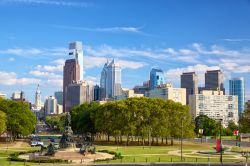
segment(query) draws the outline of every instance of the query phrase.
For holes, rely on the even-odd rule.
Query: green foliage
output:
[[[81,134],[88,132],[93,133],[103,133],[109,136],[113,136],[118,139],[123,137],[120,136],[127,136],[127,145],[128,143],[129,137],[134,135],[139,136],[142,138],[146,138],[150,132],[152,137],[181,137],[181,131],[183,131],[183,136],[187,138],[188,137],[194,137],[194,131],[193,133],[194,126],[191,122],[191,117],[189,113],[189,107],[183,105],[179,103],[176,103],[170,100],[166,100],[157,98],[129,98],[124,100],[108,102],[102,105],[100,105],[94,102],[90,103],[85,103],[79,106],[75,107],[71,110],[72,122],[72,128],[74,132]]]
[[[243,133],[250,133],[250,105],[249,101],[246,105],[246,108],[243,114],[240,118],[239,121],[240,132]]]
[[[198,134],[199,134],[199,129],[203,129],[203,135],[206,136],[211,136],[218,135],[219,133],[220,128],[220,124],[213,119],[210,118],[206,115],[200,115],[195,118],[195,133]]]
[[[6,126],[7,118],[5,113],[1,111],[0,112],[0,135],[4,132],[6,131]]]
[[[65,119],[66,114],[60,114],[58,115],[50,115],[46,116],[46,120],[45,118],[46,123],[50,125],[54,130],[61,131],[61,133],[64,129]]]
[[[30,134],[34,131],[36,122],[36,118],[33,112],[29,109],[29,105],[27,103],[16,101],[1,99],[0,100],[0,110],[4,112],[6,114],[7,118],[7,131],[15,138],[20,135],[25,136],[26,136]]]

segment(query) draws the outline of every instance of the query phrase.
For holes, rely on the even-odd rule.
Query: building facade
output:
[[[138,97],[144,97],[144,94],[137,94],[133,91],[135,90],[127,89],[122,89],[122,95],[118,96],[115,97],[115,100],[120,100],[129,98]]]
[[[7,95],[3,93],[0,92],[0,98],[6,99]]]
[[[153,89],[155,89],[159,86],[165,83],[164,74],[162,70],[157,68],[153,68],[150,72],[150,87],[151,91]]]
[[[196,94],[198,93],[198,78],[196,74],[194,73],[196,72],[189,72],[187,73],[182,73],[181,78],[181,88],[185,88],[186,90],[186,104],[189,104],[189,95]]]
[[[87,82],[83,81],[77,81],[67,86],[67,94],[66,98],[65,103],[66,112],[68,112],[75,106],[77,106],[84,103],[85,102],[89,102],[93,101],[93,90],[94,90],[93,86],[88,84]]]
[[[44,107],[45,115],[56,114],[57,114],[57,101],[54,96],[50,96],[46,99]]]
[[[121,94],[121,68],[116,64],[115,63],[113,59],[109,64],[109,62],[105,63],[105,64],[102,71],[101,76],[100,82],[101,96],[101,100],[105,100],[113,98],[116,96],[122,95]]]
[[[99,85],[95,85],[94,88],[94,101],[100,101],[101,100],[100,91],[100,86]]]
[[[222,125],[227,128],[229,121],[233,120],[232,121],[237,124],[238,120],[238,97],[233,95],[224,95],[223,91],[203,90],[200,94],[189,95],[190,112],[194,120],[197,116],[202,115],[206,115],[210,118],[214,119],[218,122],[221,118],[222,120]]]
[[[163,86],[156,89],[150,90],[147,95],[148,97],[153,98],[161,98],[169,100],[173,100],[174,102],[178,102],[182,104],[182,105],[186,105],[186,89],[184,88],[173,88],[172,84],[164,84],[166,85],[161,85]]]
[[[66,111],[65,104],[65,102],[67,94],[67,86],[74,82],[79,81],[80,79],[80,66],[77,60],[75,59],[68,59],[70,60],[66,60],[64,68],[63,77],[63,108],[64,112]]]
[[[225,94],[224,81],[224,75],[222,71],[220,70],[210,70],[212,71],[207,71],[205,74],[205,86],[204,90],[213,90],[217,91],[215,90],[223,91],[224,95]]]
[[[244,112],[245,104],[245,87],[244,78],[242,77],[238,78],[235,78],[231,80],[229,80],[229,93],[230,95],[234,95],[238,96],[238,110],[239,116]]]
[[[78,41],[76,41],[69,44],[69,55],[74,57],[72,58],[76,60],[77,60],[80,67],[79,72],[80,70],[80,80],[83,80],[83,71],[84,73],[83,69],[84,65],[83,67],[83,49],[82,42]]]

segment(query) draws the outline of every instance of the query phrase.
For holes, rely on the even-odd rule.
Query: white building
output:
[[[201,91],[201,94],[199,94],[189,95],[190,107],[190,112],[194,120],[196,116],[202,115],[206,115],[209,117],[218,121],[222,118],[222,124],[225,128],[226,127],[228,126],[228,122],[232,120],[233,121],[237,124],[238,120],[238,97],[233,95],[224,95],[222,91],[205,90]]]
[[[74,60],[75,58],[78,62],[80,66],[80,80],[83,80],[83,66],[84,68],[83,63],[83,49],[82,42],[78,41],[76,41],[69,44],[69,55],[74,57]]]
[[[160,87],[156,88],[158,89],[150,90],[147,95],[147,96],[151,98],[161,98],[169,100],[173,100],[174,102],[178,102],[182,104],[182,105],[186,105],[186,89],[184,88],[173,88],[172,84],[168,83],[169,84],[165,84]]]
[[[128,98],[137,97],[144,97],[144,94],[138,94],[134,93],[134,90],[126,89],[122,89],[122,95],[116,96],[115,98],[116,100],[120,100]]]
[[[47,98],[45,102],[44,108],[45,112],[45,115],[53,114],[57,114],[57,101],[54,96],[51,96]]]
[[[7,95],[3,93],[0,92],[0,98],[6,99]]]

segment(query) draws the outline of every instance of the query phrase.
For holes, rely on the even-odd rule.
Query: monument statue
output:
[[[65,122],[64,131],[59,144],[60,148],[66,148],[75,147],[74,141],[73,138],[73,132],[71,128],[71,116],[69,112],[66,113]]]

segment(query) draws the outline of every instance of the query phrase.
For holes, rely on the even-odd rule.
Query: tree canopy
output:
[[[246,104],[246,108],[244,112],[240,117],[239,121],[240,131],[242,133],[250,133],[250,104],[248,101]]]
[[[7,120],[6,124],[7,126],[7,130],[10,134],[11,136],[15,138],[22,135],[22,136],[26,136],[30,134],[34,131],[36,123],[36,118],[33,112],[29,109],[29,105],[27,103],[16,101],[1,99],[0,100],[0,110],[4,112],[6,114]]]
[[[129,98],[124,100],[114,101],[108,102],[102,105],[100,105],[94,102],[90,103],[85,103],[79,106],[75,107],[71,110],[72,122],[72,127],[73,131],[80,134],[85,132],[96,133],[101,133],[121,139],[121,136],[127,136],[127,141],[132,136],[139,136],[143,139],[147,137],[150,133],[152,137],[159,138],[166,138],[181,137],[181,129],[183,132],[183,137],[193,137],[194,135],[193,130],[194,126],[191,122],[191,117],[189,113],[189,107],[183,105],[179,103],[176,103],[170,100],[166,100],[157,98],[147,98]]]

